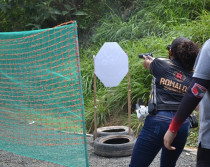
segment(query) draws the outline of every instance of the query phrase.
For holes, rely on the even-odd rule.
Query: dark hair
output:
[[[174,59],[178,59],[181,63],[184,68],[190,71],[192,70],[197,56],[199,51],[199,45],[186,38],[180,37],[181,38],[177,38],[173,41],[171,46],[171,50],[173,54]]]

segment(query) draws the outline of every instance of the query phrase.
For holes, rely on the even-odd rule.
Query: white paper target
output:
[[[119,43],[113,42],[105,42],[97,54],[94,60],[95,72],[96,75],[104,85],[106,87],[114,87],[118,86],[128,72],[129,65],[128,64],[128,56],[118,44]]]

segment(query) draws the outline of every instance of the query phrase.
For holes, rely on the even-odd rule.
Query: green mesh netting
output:
[[[84,167],[88,166],[88,159],[86,138],[85,131],[84,107],[81,83],[81,77],[79,59],[77,31],[77,25],[75,21],[70,24],[53,28],[32,31],[0,33],[0,116],[0,149],[16,153],[22,155],[55,163],[73,167]]]

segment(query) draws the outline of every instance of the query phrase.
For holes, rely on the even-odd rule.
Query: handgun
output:
[[[151,53],[141,53],[143,54],[139,54],[139,58],[143,58],[143,56],[149,56],[153,57],[153,54]]]

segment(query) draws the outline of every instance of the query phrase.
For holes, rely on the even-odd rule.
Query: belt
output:
[[[161,104],[157,106],[157,110],[177,110],[179,106],[180,105],[175,104],[177,105],[171,104]]]

